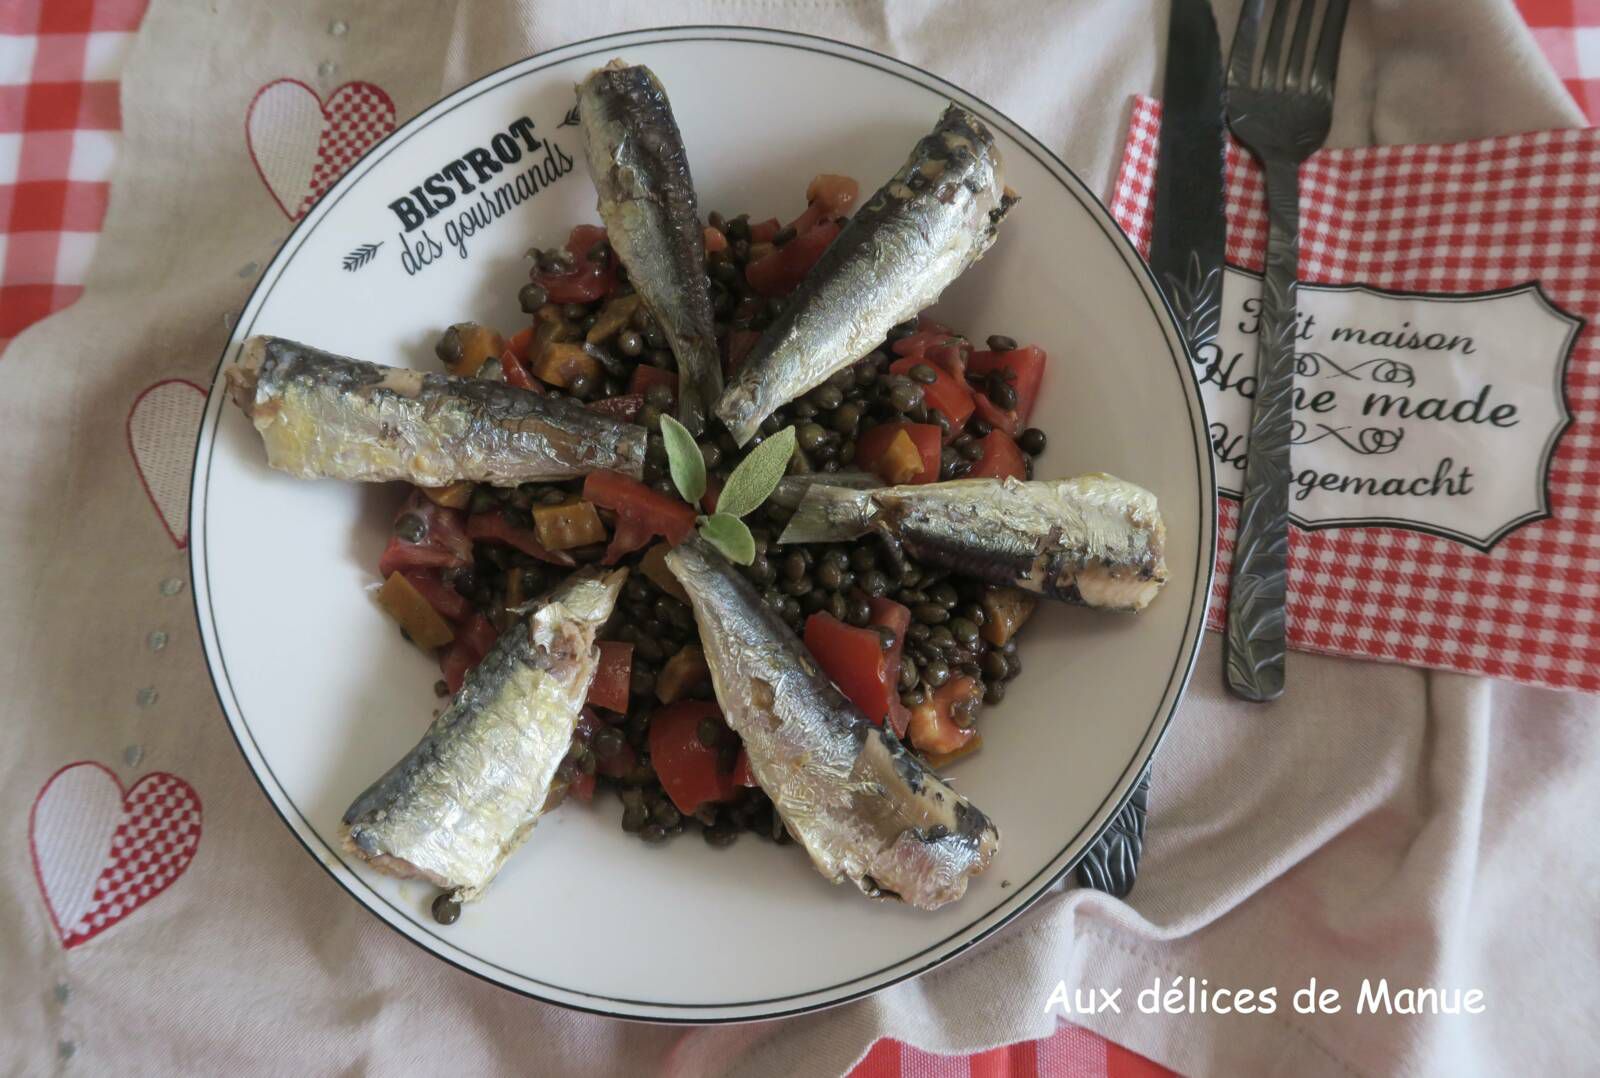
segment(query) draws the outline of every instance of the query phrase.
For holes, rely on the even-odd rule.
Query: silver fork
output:
[[[1285,611],[1293,376],[1295,365],[1295,298],[1298,264],[1298,173],[1300,164],[1323,143],[1330,128],[1334,85],[1348,0],[1327,0],[1314,52],[1308,59],[1319,0],[1275,0],[1259,62],[1257,44],[1266,0],[1245,0],[1229,58],[1227,114],[1231,130],[1264,167],[1269,216],[1269,232],[1259,329],[1256,392],[1248,438],[1244,491],[1232,566],[1226,635],[1226,669],[1230,690],[1247,700],[1268,701],[1283,694],[1285,674]],[[1286,51],[1283,40],[1292,16],[1295,25]]]

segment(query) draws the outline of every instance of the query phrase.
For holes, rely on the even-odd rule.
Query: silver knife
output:
[[[1200,359],[1216,339],[1220,319],[1225,247],[1225,108],[1222,58],[1216,22],[1207,0],[1172,0],[1155,191],[1152,237],[1148,261],[1192,353]]]
[[[1213,347],[1220,323],[1225,250],[1225,110],[1222,54],[1214,16],[1207,0],[1172,0],[1169,26],[1149,265],[1170,305],[1192,356],[1201,362],[1214,361]],[[1150,777],[1148,766],[1126,804],[1079,863],[1077,873],[1080,884],[1123,897],[1132,889],[1141,855]]]

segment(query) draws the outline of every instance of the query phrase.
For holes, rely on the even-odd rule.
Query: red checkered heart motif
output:
[[[52,922],[64,948],[76,948],[121,921],[177,881],[195,856],[202,830],[201,798],[185,780],[166,772],[149,773],[125,790],[111,769],[92,761],[80,761],[62,767],[45,782],[34,802],[29,819],[29,843],[36,880]]]
[[[306,83],[286,78],[263,85],[252,100],[246,115],[246,139],[251,158],[270,194],[290,220],[298,221],[361,154],[395,129],[397,111],[387,92],[368,82],[349,82],[333,90],[324,102]]]
[[[1560,688],[1600,692],[1600,340],[1585,328],[1573,349],[1563,390],[1573,419],[1551,457],[1547,486],[1552,516],[1520,527],[1486,552],[1416,531],[1370,526],[1311,531],[1291,527],[1287,608],[1289,645],[1296,649],[1446,669]],[[1600,325],[1600,128],[1527,133],[1455,144],[1323,150],[1302,168],[1300,279],[1317,285],[1357,284],[1409,292],[1452,294],[1482,292],[1535,282],[1561,308]],[[1161,103],[1143,97],[1135,99],[1125,154],[1110,204],[1113,215],[1143,253],[1149,248]],[[1268,228],[1262,170],[1248,154],[1230,140],[1227,158],[1227,261],[1258,273],[1264,261]],[[1225,497],[1219,507],[1217,569],[1208,625],[1222,629],[1239,504]]]

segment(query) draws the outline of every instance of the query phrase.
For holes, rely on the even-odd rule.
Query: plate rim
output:
[[[192,603],[211,689],[246,766],[274,812],[305,851],[357,903],[402,938],[447,964],[506,990],[549,1004],[601,1016],[663,1024],[726,1024],[792,1016],[841,1005],[925,973],[985,941],[1037,903],[1068,875],[1123,809],[1167,733],[1186,692],[1199,656],[1214,579],[1217,538],[1217,498],[1214,462],[1207,439],[1203,404],[1190,353],[1168,302],[1139,253],[1098,195],[1048,146],[1000,109],[955,83],[875,49],[809,33],[748,25],[695,23],[619,31],[569,42],[517,59],[483,75],[434,102],[368,148],[292,227],[251,289],[213,369],[203,419],[196,436],[189,492],[192,540],[187,551]],[[333,863],[311,844],[329,845],[282,790],[269,788],[261,769],[272,770],[257,747],[258,767],[238,728],[255,743],[241,707],[229,708],[219,677],[230,684],[214,613],[202,614],[202,593],[210,607],[206,525],[210,462],[225,395],[218,381],[224,364],[254,323],[254,318],[297,251],[331,209],[387,152],[452,110],[514,78],[613,47],[678,41],[726,42],[796,48],[863,65],[967,103],[1024,148],[1088,212],[1134,278],[1168,340],[1170,357],[1177,363],[1200,469],[1195,582],[1167,690],[1129,764],[1091,817],[1043,867],[1005,899],[940,940],[884,967],[837,984],[770,999],[724,1003],[685,1003],[624,999],[542,982],[465,951],[405,916],[328,847]],[[298,824],[285,813],[280,797],[294,810]],[[478,968],[446,951],[453,951],[485,968]]]

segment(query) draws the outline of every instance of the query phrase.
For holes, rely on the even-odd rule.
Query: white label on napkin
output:
[[[1408,528],[1458,540],[1485,550],[1522,524],[1548,516],[1547,468],[1558,437],[1569,422],[1563,391],[1566,364],[1582,321],[1554,307],[1534,283],[1514,289],[1465,295],[1395,293],[1356,286],[1300,285],[1290,507],[1293,521],[1302,528],[1368,525]],[[1239,497],[1243,485],[1246,439],[1254,389],[1261,277],[1228,267],[1219,343],[1197,359],[1221,491]]]

